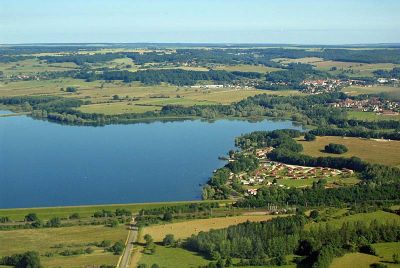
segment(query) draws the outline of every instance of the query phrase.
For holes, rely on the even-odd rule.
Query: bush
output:
[[[55,217],[51,219],[47,222],[47,227],[59,227],[61,226],[61,222],[60,218],[56,217]]]
[[[25,216],[25,221],[34,222],[34,221],[38,221],[39,219],[36,213],[30,213]]]
[[[317,138],[316,137],[314,134],[307,132],[304,137],[305,140],[308,141],[313,141]]]
[[[167,234],[163,240],[163,245],[166,246],[170,246],[174,245],[175,241],[174,236],[173,234]]]
[[[72,86],[66,88],[66,92],[77,92],[77,88],[75,87],[70,87]]]
[[[329,153],[338,154],[342,154],[347,152],[348,151],[347,147],[341,144],[337,144],[331,143],[325,146],[325,152]]]
[[[370,245],[364,245],[362,246],[361,246],[359,250],[360,250],[361,253],[363,253],[371,255],[376,255],[376,252],[374,248]]]
[[[80,217],[79,213],[74,213],[70,215],[69,218],[70,219],[80,219]]]
[[[114,255],[121,255],[125,247],[124,243],[121,241],[116,242],[113,246],[112,246],[108,249],[109,251],[114,253]]]

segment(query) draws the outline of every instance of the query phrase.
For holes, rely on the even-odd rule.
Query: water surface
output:
[[[66,126],[30,118],[26,116],[17,116],[13,117],[0,117],[0,208],[73,205],[188,200],[201,199],[201,185],[207,181],[213,170],[224,165],[223,161],[218,160],[218,156],[224,155],[234,147],[234,138],[240,134],[258,130],[270,130],[284,128],[297,128],[289,121],[274,122],[267,120],[256,122],[221,120],[212,123],[201,121],[188,121],[141,123],[128,125],[112,125],[101,127]]]

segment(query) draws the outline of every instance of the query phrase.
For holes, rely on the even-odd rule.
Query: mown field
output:
[[[31,250],[37,251],[41,256],[41,261],[44,267],[84,267],[103,264],[112,265],[116,265],[119,257],[109,252],[105,252],[103,248],[89,246],[95,251],[91,254],[87,254],[72,256],[60,256],[58,253],[68,249],[69,250],[83,249],[89,247],[88,243],[99,242],[103,240],[109,240],[115,242],[120,240],[125,241],[128,232],[125,226],[121,225],[114,228],[99,226],[79,226],[55,228],[33,229],[29,229],[5,231],[0,231],[0,256],[5,256],[17,253],[22,253]],[[49,257],[44,256],[49,255]]]
[[[165,206],[170,206],[194,203],[205,202],[216,202],[211,200],[212,201],[193,201],[171,202],[147,203],[123,204],[103,205],[81,206],[50,207],[48,208],[29,208],[7,209],[0,209],[0,217],[6,216],[15,221],[20,221],[24,220],[25,215],[29,213],[36,213],[39,218],[43,220],[47,220],[54,217],[67,218],[74,213],[79,213],[81,218],[90,217],[97,211],[104,209],[114,211],[118,208],[123,208],[128,209],[135,213],[142,209],[148,209],[157,208]],[[227,203],[231,203],[233,201],[218,201],[222,206]]]
[[[317,157],[320,156],[340,156],[347,157],[356,156],[366,161],[373,163],[378,163],[393,166],[400,166],[400,141],[379,140],[348,137],[344,137],[322,136],[311,142],[308,142],[298,138],[298,143],[302,144],[304,149],[303,153],[309,155]],[[325,145],[330,143],[344,144],[348,148],[348,152],[340,155],[331,154],[323,152]]]
[[[348,115],[350,119],[354,119],[368,121],[390,120],[400,120],[400,115],[383,115],[377,114],[373,112],[352,111],[348,111]]]
[[[368,94],[387,93],[393,93],[398,94],[400,93],[400,89],[399,87],[385,86],[373,86],[369,87],[357,86],[350,86],[342,89],[342,91],[346,93],[346,94],[353,95]]]
[[[166,234],[173,234],[176,239],[182,238],[186,238],[193,234],[196,234],[202,231],[207,231],[211,229],[218,229],[225,228],[231,225],[235,225],[243,222],[250,221],[264,221],[269,220],[277,216],[265,215],[242,215],[244,216],[225,217],[219,218],[201,219],[182,222],[173,223],[169,224],[155,225],[148,227],[144,228],[143,235],[150,234],[153,238],[155,242],[161,242]]]

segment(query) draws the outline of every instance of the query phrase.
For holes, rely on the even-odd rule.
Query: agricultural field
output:
[[[293,59],[281,58],[277,58],[273,60],[283,64],[296,63],[311,64],[317,69],[323,71],[336,75],[343,72],[352,77],[372,77],[374,71],[379,70],[390,70],[395,67],[399,67],[399,64],[385,63],[377,63],[371,64],[355,62],[343,62],[339,61],[325,60],[321,58],[315,57],[308,57],[304,58]]]
[[[353,111],[348,111],[348,115],[349,119],[363,120],[368,121],[390,120],[400,120],[400,115],[385,115],[377,114],[374,112]]]
[[[331,263],[330,268],[344,268],[342,267],[351,268],[369,268],[371,264],[376,263],[380,261],[379,257],[362,253],[348,253],[343,256],[338,258],[334,258],[333,262]]]
[[[251,72],[267,73],[270,72],[282,70],[283,69],[277,68],[269,67],[262,65],[253,65],[239,64],[237,65],[220,65],[213,67],[213,69],[218,70],[232,71]]]
[[[338,228],[340,228],[344,222],[354,222],[361,221],[367,223],[376,220],[381,223],[391,222],[396,221],[394,222],[400,223],[400,216],[396,215],[396,214],[379,210],[378,211],[367,213],[359,213],[347,216],[341,216],[340,218],[336,219],[332,219],[327,222],[322,222],[316,223],[314,222],[306,224],[305,229],[308,229],[317,228],[322,225],[322,226],[328,224],[333,227]]]
[[[378,256],[385,262],[392,262],[393,260],[393,254],[399,254],[400,250],[400,242],[389,242],[387,243],[379,243],[373,244],[373,248],[374,248]]]
[[[350,95],[370,94],[387,93],[397,94],[400,93],[400,89],[399,87],[387,86],[373,86],[369,87],[359,86],[350,86],[342,89],[343,92]]]
[[[166,234],[174,234],[175,238],[177,239],[181,238],[182,239],[198,233],[202,231],[208,231],[211,229],[218,229],[225,228],[231,225],[234,225],[248,221],[266,221],[271,219],[277,216],[265,215],[243,215],[241,216],[225,217],[205,219],[201,219],[182,222],[173,223],[169,224],[155,225],[148,227],[144,228],[143,235],[150,234],[153,238],[155,242],[161,242]]]
[[[22,253],[31,250],[38,251],[41,256],[41,262],[46,267],[84,267],[92,265],[102,265],[100,264],[115,265],[119,257],[109,252],[105,252],[103,248],[89,245],[89,243],[98,242],[105,240],[109,240],[114,243],[120,240],[125,241],[127,234],[127,230],[125,226],[121,225],[114,228],[99,226],[80,226],[53,228],[35,229],[28,229],[4,231],[0,231],[0,256],[4,256],[16,253]],[[73,256],[61,256],[59,253],[66,250],[71,250],[84,249],[90,247],[95,251],[92,253]]]
[[[393,166],[400,166],[400,141],[379,140],[349,137],[320,136],[314,141],[309,142],[302,139],[298,139],[297,142],[303,145],[304,150],[303,153],[309,155],[318,157],[319,156],[338,156],[347,157],[356,156],[366,161],[373,163],[378,163]],[[334,155],[323,152],[325,145],[330,143],[344,144],[348,148],[348,152],[340,155]]]

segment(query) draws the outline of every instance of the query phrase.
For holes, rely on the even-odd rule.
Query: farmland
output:
[[[88,265],[100,265],[102,264],[113,265],[118,261],[118,257],[109,252],[106,252],[101,248],[90,246],[90,243],[97,242],[104,240],[108,240],[115,242],[120,240],[125,241],[127,233],[126,226],[121,226],[114,228],[99,226],[76,226],[72,227],[65,227],[49,229],[18,230],[4,231],[0,232],[0,256],[9,255],[15,253],[19,253],[31,250],[37,250],[42,256],[42,262],[45,267],[80,267]],[[61,251],[70,250],[82,249],[90,247],[94,250],[94,253],[74,256],[64,256],[58,255]]]
[[[244,215],[242,216],[226,217],[194,220],[169,224],[157,225],[152,226],[144,229],[143,234],[150,234],[156,242],[161,242],[166,234],[173,234],[176,239],[182,238],[186,238],[193,234],[203,231],[207,231],[211,229],[219,229],[228,227],[228,226],[237,224],[248,221],[265,221],[273,218],[275,216],[263,215]]]
[[[323,152],[325,145],[332,143],[344,144],[349,150],[345,153],[341,155],[346,157],[355,156],[359,157],[364,160],[373,163],[379,163],[394,166],[400,166],[400,154],[398,153],[400,150],[400,142],[398,141],[379,140],[348,137],[342,137],[322,136],[324,137],[319,137],[314,141],[309,142],[299,139],[298,143],[302,144],[304,149],[304,154],[315,156],[324,156],[333,155]]]

